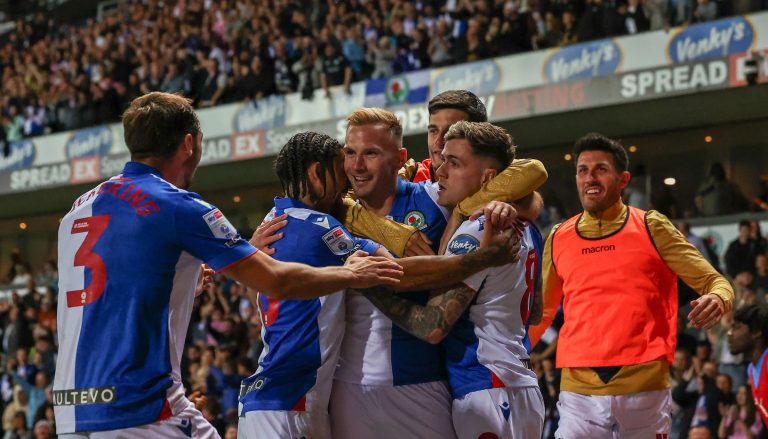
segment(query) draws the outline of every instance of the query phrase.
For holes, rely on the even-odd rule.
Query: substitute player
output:
[[[731,354],[745,354],[749,359],[748,376],[756,408],[766,425],[768,425],[768,359],[768,309],[761,305],[747,305],[737,309],[734,313],[734,324],[728,332],[728,338]]]
[[[124,137],[132,158],[120,174],[79,197],[61,223],[58,236],[59,284],[58,330],[60,347],[53,388],[57,433],[63,437],[118,438],[175,437],[218,438],[218,434],[184,395],[180,372],[180,361],[202,261],[221,273],[280,298],[304,298],[307,294],[324,295],[352,285],[396,284],[402,273],[400,266],[384,258],[352,256],[344,267],[313,268],[305,265],[281,263],[262,254],[240,236],[219,210],[184,188],[189,187],[201,157],[202,131],[188,99],[168,93],[152,93],[135,99],[123,115]]]
[[[344,331],[344,295],[339,293],[311,300],[276,300],[260,294],[257,300],[263,321],[262,332],[265,347],[256,373],[244,381],[240,399],[242,406],[238,436],[245,438],[282,438],[287,437],[330,438],[328,403],[333,376]],[[309,132],[294,135],[283,148],[275,161],[275,168],[287,198],[275,198],[274,216],[287,215],[287,225],[282,229],[284,237],[273,244],[274,257],[282,261],[302,262],[315,266],[341,265],[344,259],[360,248],[371,254],[386,252],[375,243],[353,237],[332,215],[338,211],[342,197],[347,192],[348,184],[343,168],[342,147],[336,140],[326,135]],[[498,265],[513,258],[510,249],[502,238],[476,254],[453,257],[422,257],[398,259],[406,273],[398,287],[407,289],[423,288],[427,285],[447,285],[491,265]]]
[[[524,227],[518,262],[485,270],[463,280],[463,284],[430,298],[426,306],[407,301],[384,290],[373,288],[362,293],[400,327],[432,345],[442,341],[446,351],[448,376],[454,400],[452,405],[453,423],[459,438],[495,437],[503,438],[524,439],[541,437],[544,417],[544,405],[536,376],[530,368],[527,331],[539,269],[541,237],[531,224]],[[462,200],[478,191],[487,182],[509,165],[515,154],[511,138],[503,129],[487,123],[473,123],[461,121],[456,123],[448,130],[443,155],[445,161],[438,170],[439,182],[438,203],[451,210]],[[465,254],[477,251],[485,235],[494,233],[493,227],[481,216],[476,219],[462,223],[449,240],[446,254]]]
[[[556,367],[563,368],[558,406],[560,421],[556,438],[588,438],[645,438],[668,434],[671,426],[669,368],[675,352],[677,315],[677,275],[703,296],[691,303],[693,308],[688,317],[695,327],[710,329],[731,306],[733,292],[730,285],[683,236],[666,217],[655,211],[646,212],[623,204],[620,196],[630,179],[627,153],[618,142],[594,133],[577,140],[573,154],[576,162],[576,187],[584,212],[562,223],[547,238],[544,253],[543,276],[544,313],[541,324],[530,329],[533,345],[552,321],[562,298],[565,321],[559,334]]]

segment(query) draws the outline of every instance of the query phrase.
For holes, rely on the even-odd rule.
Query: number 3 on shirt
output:
[[[72,234],[81,233],[87,233],[85,239],[80,247],[77,251],[74,258],[74,265],[87,267],[90,271],[91,275],[91,283],[81,290],[66,291],[67,302],[67,306],[71,308],[89,304],[97,300],[100,296],[105,288],[107,276],[105,265],[101,257],[92,251],[96,243],[107,227],[111,217],[106,215],[78,219],[74,221],[71,232]]]

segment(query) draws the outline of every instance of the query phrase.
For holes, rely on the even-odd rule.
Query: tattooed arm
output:
[[[543,296],[542,291],[534,291],[533,295],[534,297],[530,313],[529,322],[530,326],[538,325],[541,321],[543,314]]]
[[[457,284],[452,288],[431,298],[426,305],[421,305],[396,295],[391,287],[375,287],[361,290],[357,290],[367,298],[399,327],[420,339],[433,344],[439,343],[448,333],[458,319],[469,305],[477,292],[464,284]]]

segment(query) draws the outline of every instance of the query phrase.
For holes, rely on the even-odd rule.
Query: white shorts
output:
[[[314,413],[303,411],[265,410],[255,410],[244,413],[246,414],[238,419],[238,439],[282,439],[286,438],[331,439],[329,418],[327,413]]]
[[[508,387],[476,391],[453,401],[453,421],[456,433],[460,439],[492,438],[497,439],[523,439],[540,438],[542,434],[545,408],[543,398],[538,387]]]
[[[123,429],[95,432],[59,434],[58,438],[71,439],[144,439],[149,438],[192,439],[220,439],[220,436],[213,426],[205,419],[200,411],[193,404],[185,396],[182,401],[175,402],[174,409],[176,409],[176,404],[181,405],[182,411],[164,420],[145,425]]]
[[[348,383],[335,380],[331,396],[330,408],[331,424],[334,439],[432,439],[436,438],[447,439],[456,438],[451,418],[451,396],[446,382],[434,382],[393,387],[389,386],[371,386]]]
[[[669,434],[671,427],[671,395],[669,389],[621,395],[585,395],[565,391],[561,392],[557,406],[560,416],[559,427],[555,434],[557,439],[576,439],[580,438],[601,439],[641,439],[654,438],[658,435]]]

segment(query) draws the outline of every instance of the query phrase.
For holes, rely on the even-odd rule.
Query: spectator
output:
[[[386,36],[382,36],[377,43],[370,41],[368,47],[369,51],[367,57],[367,61],[375,66],[371,76],[374,79],[392,76],[394,72],[392,65],[396,56],[396,50],[392,47],[390,38]]]
[[[759,437],[765,428],[761,418],[757,412],[748,385],[745,384],[738,387],[734,404],[726,405],[721,405],[720,411],[722,418],[718,432],[718,437],[722,439],[745,439],[755,437]]]
[[[353,27],[346,30],[345,35],[345,39],[342,45],[342,51],[343,55],[349,63],[354,75],[354,79],[359,81],[365,78],[364,71],[365,51],[356,27]]]
[[[695,22],[700,22],[711,21],[716,19],[718,15],[717,4],[709,0],[697,0],[697,5],[693,14],[693,18]]]
[[[768,302],[766,299],[766,294],[768,294],[768,255],[764,254],[758,254],[755,260],[755,273],[752,281],[752,285],[757,295],[758,302],[764,305]]]
[[[14,378],[28,396],[28,406],[26,414],[27,425],[30,429],[34,424],[34,418],[39,407],[47,401],[46,388],[49,383],[49,377],[42,371],[38,371],[34,376],[34,386],[21,377],[16,374],[15,373]]]
[[[578,32],[577,28],[574,14],[570,11],[564,11],[562,17],[563,29],[562,33],[563,33],[562,37],[559,43],[559,45],[563,46],[576,43],[579,41]]]
[[[346,93],[351,94],[350,86],[352,79],[353,73],[348,61],[339,53],[337,47],[333,44],[327,44],[324,49],[324,54],[320,59],[321,67],[320,82],[327,98],[331,98],[330,87],[334,86],[343,85]]]
[[[736,212],[739,207],[740,201],[738,192],[734,186],[726,179],[725,171],[721,163],[714,163],[707,178],[699,187],[697,191],[696,204],[702,216],[711,216],[724,215]]]
[[[644,32],[650,29],[650,22],[646,14],[643,4],[640,0],[629,0],[626,6],[625,23],[626,30],[628,34],[634,34],[640,32]]]
[[[430,58],[430,62],[433,67],[440,67],[452,63],[453,59],[451,55],[452,51],[452,46],[448,34],[448,24],[445,20],[436,21],[434,32],[429,42],[427,50]]]
[[[16,385],[13,389],[13,399],[5,408],[3,412],[2,423],[3,428],[6,432],[14,429],[15,418],[18,413],[22,413],[24,426],[26,426],[26,416],[28,409],[28,397],[26,393],[20,385]]]
[[[756,243],[756,250],[758,254],[764,254],[768,249],[768,242],[762,234],[760,226],[760,222],[756,220],[750,220],[750,239]]]
[[[34,436],[34,439],[53,439],[54,433],[53,425],[49,420],[41,419],[35,423],[33,432]]]
[[[27,439],[28,435],[28,429],[26,424],[25,411],[18,411],[12,414],[10,426],[5,431],[3,439]]]
[[[733,278],[738,274],[742,272],[748,272],[753,273],[755,269],[755,262],[758,252],[758,242],[749,238],[751,227],[749,221],[744,220],[739,223],[738,229],[739,231],[738,238],[731,242],[726,250],[725,257],[726,268],[727,274]]]

